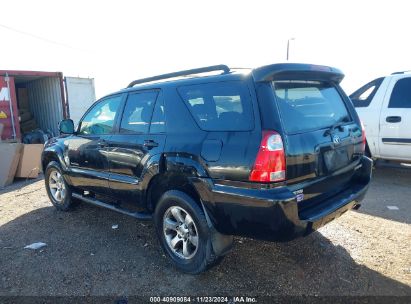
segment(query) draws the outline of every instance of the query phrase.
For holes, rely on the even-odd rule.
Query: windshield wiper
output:
[[[349,122],[349,120],[348,116],[345,116],[340,119],[332,125],[325,131],[324,136],[331,135],[332,132],[336,129],[340,130],[338,131],[343,131],[343,130],[342,126],[348,122]]]

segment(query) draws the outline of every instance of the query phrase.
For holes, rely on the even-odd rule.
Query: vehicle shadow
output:
[[[51,207],[37,209],[0,226],[0,295],[60,295],[109,295],[113,296],[134,295],[166,296],[175,295],[232,295],[326,295],[330,296],[405,295],[411,296],[411,288],[355,262],[345,248],[333,245],[330,241],[319,233],[287,243],[277,243],[263,242],[237,237],[234,250],[217,266],[202,274],[196,276],[178,273],[161,251],[151,223],[143,223],[119,214],[95,207],[81,204],[71,212],[60,212]],[[47,246],[39,250],[22,249],[24,246],[35,242],[45,242]],[[117,230],[112,228],[112,224],[118,224]]]
[[[4,187],[0,187],[0,195],[3,194],[10,192],[15,191],[19,189],[23,189],[25,187],[41,180],[44,178],[43,174],[38,174],[40,175],[36,178],[15,178],[12,184]]]
[[[411,189],[410,185],[411,175],[411,167],[405,167],[395,163],[383,162],[378,162],[373,171],[373,177],[368,191],[361,207],[358,212],[404,223],[411,224],[411,204],[409,204],[409,199],[411,196]]]

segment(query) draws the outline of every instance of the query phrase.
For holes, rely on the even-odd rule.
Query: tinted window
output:
[[[79,134],[86,135],[94,135],[107,134],[111,133],[114,125],[115,119],[116,114],[120,105],[122,97],[120,95],[108,98],[101,101],[94,105],[89,112],[85,116],[80,124],[80,129]]]
[[[325,128],[331,126],[336,123],[343,122],[347,122],[351,120],[343,100],[334,86],[328,83],[311,81],[275,81],[274,88],[286,133],[295,133],[307,130]]]
[[[165,131],[165,112],[163,100],[162,98],[158,98],[156,103],[155,106],[151,122],[150,129],[150,133],[164,133]]]
[[[156,92],[143,92],[139,93],[133,93],[128,96],[126,104],[121,122],[120,129],[120,133],[147,133],[148,131],[151,118],[155,101],[157,97],[158,93]]]
[[[411,78],[405,78],[398,80],[395,85],[392,92],[389,103],[389,108],[411,108]]]
[[[382,77],[374,80],[367,84],[362,87],[350,95],[350,100],[351,99],[355,107],[367,107],[371,102],[381,84],[384,79],[384,77]]]
[[[254,128],[253,119],[253,112],[250,94],[246,85],[241,82],[234,81],[230,82],[212,83],[180,87],[178,90],[183,99],[186,103],[191,113],[197,122],[201,129],[209,131],[241,131],[250,130]]]

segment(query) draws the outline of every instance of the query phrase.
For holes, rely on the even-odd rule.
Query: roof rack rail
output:
[[[411,72],[411,70],[405,70],[407,71],[402,71],[394,72],[390,75],[404,74],[408,72]]]
[[[210,72],[215,71],[223,71],[223,73],[227,73],[231,70],[230,69],[227,65],[213,65],[215,66],[211,66],[193,69],[180,71],[171,73],[164,74],[156,76],[140,79],[132,81],[126,88],[130,88],[137,84],[138,84],[155,81],[160,80],[182,76],[186,76],[190,75]]]

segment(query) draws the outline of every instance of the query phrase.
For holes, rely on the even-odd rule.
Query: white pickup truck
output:
[[[411,162],[411,73],[407,72],[397,72],[388,76],[375,79],[362,87],[350,95],[350,97],[365,128],[367,141],[366,151],[373,159],[382,159]]]

